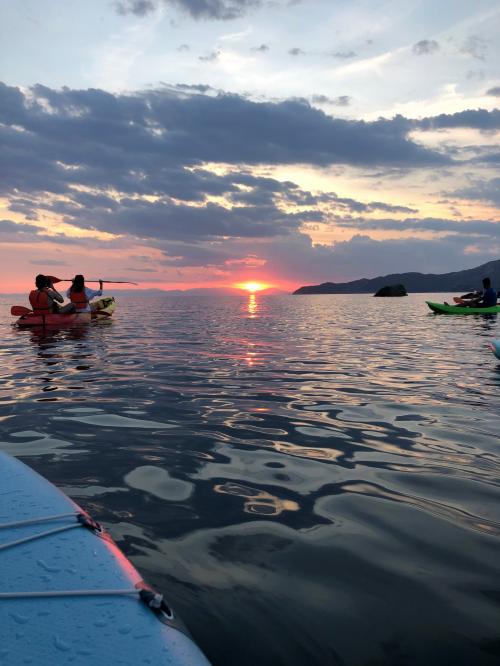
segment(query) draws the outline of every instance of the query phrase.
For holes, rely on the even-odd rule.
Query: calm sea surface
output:
[[[500,320],[481,316],[451,317],[433,315],[425,306],[425,294],[401,299],[375,299],[369,296],[121,296],[113,321],[93,324],[78,330],[41,333],[12,329],[8,306],[24,300],[3,297],[0,306],[0,448],[19,457],[56,484],[101,521],[147,580],[165,592],[215,666],[232,666],[500,664],[500,366],[486,345],[500,334]]]

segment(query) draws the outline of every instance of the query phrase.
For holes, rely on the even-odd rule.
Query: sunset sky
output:
[[[0,0],[1,73],[0,94],[0,292],[28,291],[38,271],[68,278],[77,272],[92,277],[139,282],[142,288],[180,289],[262,282],[286,290],[325,281],[342,281],[402,271],[443,272],[471,267],[500,257],[500,146],[500,4],[494,0],[125,0],[119,1]]]

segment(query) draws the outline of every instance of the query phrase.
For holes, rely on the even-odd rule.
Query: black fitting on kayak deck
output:
[[[139,598],[154,614],[159,621],[168,626],[179,631],[192,640],[193,639],[188,629],[182,621],[174,612],[164,599],[163,595],[157,592],[142,580],[135,585]]]
[[[160,620],[173,620],[174,614],[171,608],[166,603],[162,595],[150,589],[146,589],[142,588],[139,592],[140,599],[151,609]]]
[[[99,523],[93,519],[87,514],[83,513],[77,513],[77,521],[84,527],[85,527],[94,533],[98,535],[103,535],[103,529]]]

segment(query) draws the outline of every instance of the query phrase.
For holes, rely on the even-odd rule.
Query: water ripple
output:
[[[440,317],[427,313],[424,294],[388,300],[365,296],[269,297],[164,296],[119,298],[114,320],[65,331],[22,331],[10,327],[6,299],[1,309],[0,386],[1,449],[22,457],[103,521],[147,579],[168,592],[213,663],[269,666],[315,664],[496,664],[500,658],[498,629],[500,508],[500,368],[486,344],[499,336],[497,317]]]

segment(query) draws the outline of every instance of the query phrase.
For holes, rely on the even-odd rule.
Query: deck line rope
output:
[[[64,526],[43,532],[35,534],[13,541],[1,544],[0,545],[0,551],[5,550],[11,547],[25,543],[41,538],[58,533],[79,527],[84,526],[78,522],[77,523]]]
[[[0,529],[4,529],[18,527],[28,525],[43,523],[70,517],[77,517],[79,513],[75,512],[59,514],[54,515],[35,518],[33,518],[21,521],[16,521],[8,523],[0,523]]]

